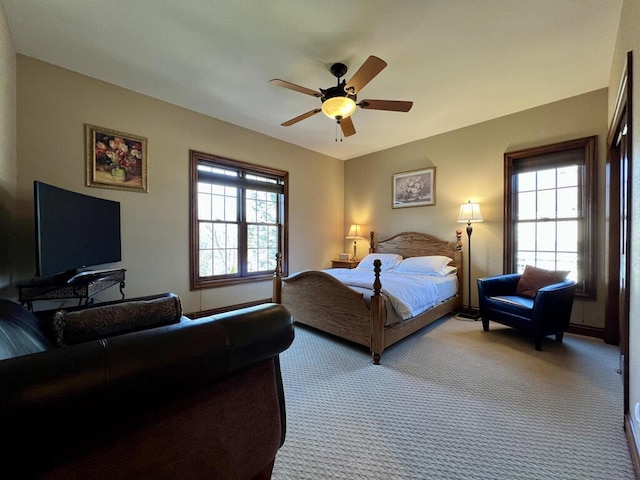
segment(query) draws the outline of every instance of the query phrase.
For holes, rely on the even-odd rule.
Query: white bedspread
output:
[[[380,278],[382,286],[381,292],[389,298],[397,314],[404,320],[417,315],[437,304],[449,297],[443,298],[435,283],[441,283],[442,277],[432,277],[424,275],[397,273],[390,271],[381,272]],[[374,275],[373,271],[361,269],[328,269],[323,271],[349,286],[373,289]]]

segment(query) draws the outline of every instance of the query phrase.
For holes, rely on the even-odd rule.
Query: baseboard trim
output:
[[[634,467],[636,475],[636,478],[638,478],[638,472],[640,472],[640,452],[638,449],[638,443],[635,429],[632,422],[628,411],[624,417],[624,428],[628,442],[632,463]]]
[[[194,319],[227,312],[230,311],[262,304],[272,302],[271,298],[249,302],[212,309],[189,313],[185,313],[185,316]],[[604,339],[604,329],[596,327],[581,325],[571,324],[566,332],[570,333]],[[453,313],[466,320],[479,320],[480,318],[476,309],[467,309],[461,308]]]
[[[601,339],[604,339],[604,329],[596,327],[581,325],[570,324],[569,328],[566,332],[580,335],[593,337]]]
[[[227,312],[239,309],[244,308],[255,306],[270,302],[273,300],[270,298],[266,299],[249,302],[222,307],[206,310],[196,312],[186,313],[185,314],[188,318],[195,319],[209,316]]]

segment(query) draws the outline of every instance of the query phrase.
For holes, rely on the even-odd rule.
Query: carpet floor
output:
[[[532,339],[515,330],[492,323],[490,332],[482,332],[481,322],[444,318],[383,352],[382,365],[373,365],[365,349],[305,327],[296,326],[296,340],[281,356],[287,415],[287,437],[276,459],[272,480],[499,479],[617,480],[636,479],[623,427],[622,383],[618,368],[618,348],[592,338],[566,334],[563,345],[547,338],[540,353],[534,349]]]

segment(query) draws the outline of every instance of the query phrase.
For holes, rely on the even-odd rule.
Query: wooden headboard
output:
[[[370,232],[370,253],[393,253],[401,255],[404,258],[420,256],[439,255],[451,257],[453,265],[457,267],[460,286],[462,285],[462,275],[463,267],[462,263],[461,230],[456,230],[456,249],[452,248],[451,243],[447,241],[439,239],[429,234],[417,232],[403,232],[386,239],[380,240],[376,243],[374,239],[374,231]]]
[[[439,239],[429,234],[417,232],[403,232],[386,239],[380,240],[375,244],[373,231],[371,235],[370,251],[376,253],[395,253],[400,255],[404,258],[420,256],[439,255],[447,256],[454,259],[455,255],[460,249],[454,250],[451,246],[450,242]]]

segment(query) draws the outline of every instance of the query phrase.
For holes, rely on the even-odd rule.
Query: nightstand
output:
[[[332,268],[344,268],[351,269],[355,268],[359,264],[359,260],[348,260],[344,261],[338,260],[332,260]]]

